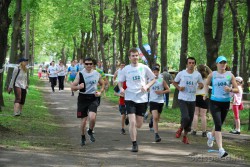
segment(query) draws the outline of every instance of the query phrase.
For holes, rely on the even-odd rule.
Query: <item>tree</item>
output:
[[[11,22],[10,18],[9,17],[9,8],[11,1],[12,0],[1,0],[0,3],[0,56],[0,69],[3,69],[3,66],[5,62],[7,50],[8,44],[7,39],[8,41],[8,34],[9,26]],[[0,75],[0,106],[3,106],[4,106],[3,93],[3,72],[1,72]],[[0,111],[1,111],[1,107],[0,107]]]
[[[18,32],[20,31],[21,27],[21,16],[22,0],[16,0],[16,5],[15,12],[13,17],[13,21],[12,26],[13,24],[13,30],[11,40],[11,44],[10,57],[9,62],[14,64],[16,63],[18,59],[17,48],[18,44],[18,40],[21,40],[19,39],[18,38]],[[7,76],[5,86],[7,89],[8,87],[12,76],[13,68],[9,68]]]
[[[186,68],[186,61],[185,61],[187,57],[188,51],[188,33],[189,17],[189,13],[191,4],[191,0],[185,0],[184,9],[183,8],[182,19],[182,29],[181,42],[180,59],[181,60],[179,66],[179,71],[180,71]],[[174,95],[172,108],[174,108],[178,107],[178,94],[179,92],[176,88],[175,91]]]
[[[167,44],[167,40],[168,24],[168,0],[163,0],[161,1],[162,9],[162,14],[161,31],[161,69],[162,71],[165,66],[166,68],[168,64],[167,53],[167,48],[168,48]]]
[[[213,29],[213,17],[216,0],[209,0],[208,2],[207,0],[207,5],[206,9],[204,27],[204,34],[206,43],[207,51],[207,56],[206,54],[207,60],[207,64],[209,67],[213,67],[211,66],[214,65],[215,61],[218,56],[218,51],[221,44],[222,37],[223,31],[224,12],[226,1],[227,0],[221,0],[217,2],[218,4],[217,22],[217,26],[215,34],[215,37],[212,36],[214,36]]]

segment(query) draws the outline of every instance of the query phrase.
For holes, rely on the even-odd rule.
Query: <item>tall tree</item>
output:
[[[214,0],[205,1],[207,2],[206,12],[205,15],[204,30],[204,34],[206,43],[207,53],[206,58],[207,56],[207,65],[210,67],[214,64],[216,59],[218,56],[218,51],[221,44],[222,37],[223,31],[224,13],[225,5],[227,0],[222,0],[218,1]],[[215,4],[216,2],[218,3],[218,7],[217,12],[218,10],[217,17],[217,25],[215,35],[215,37],[212,36],[214,36],[213,29],[213,17],[215,8]]]
[[[8,41],[8,34],[9,26],[11,22],[10,18],[9,17],[9,8],[11,1],[12,0],[1,0],[0,3],[0,56],[0,69],[3,69],[3,66],[5,62],[7,50],[8,44],[7,39]],[[0,75],[0,106],[3,106],[4,106],[4,102],[2,92],[3,94],[3,72],[1,72]],[[0,111],[1,111],[1,107],[0,107]]]
[[[105,46],[104,41],[104,34],[103,30],[104,26],[103,27],[104,21],[104,4],[103,0],[100,0],[99,3],[100,7],[99,12],[99,16],[100,32],[100,45],[101,55],[103,63],[103,67],[104,71],[107,71],[107,65],[105,57],[104,44]]]
[[[16,0],[16,6],[13,18],[13,20],[12,27],[13,25],[13,30],[11,38],[11,44],[10,57],[9,62],[12,63],[16,64],[18,59],[17,49],[18,43],[18,33],[20,28],[21,30],[21,16],[22,0]],[[12,76],[13,68],[9,68],[6,80],[5,87],[8,88],[10,81]]]
[[[112,30],[113,32],[112,37],[113,49],[113,53],[112,72],[114,74],[116,70],[116,65],[117,51],[117,47],[116,42],[117,44],[116,35],[116,31],[117,25],[116,27],[117,17],[117,4],[116,0],[115,0],[114,5],[115,5],[114,8],[114,14],[112,26]],[[120,0],[119,1],[119,7],[120,5]],[[120,26],[119,24],[119,28],[120,30]],[[120,12],[120,8],[119,11]],[[120,15],[120,13],[118,14]],[[121,45],[120,47],[122,47]]]
[[[168,63],[167,54],[167,40],[168,24],[168,0],[161,0],[162,11],[162,15],[161,30],[161,69],[162,71],[165,66],[166,68]]]
[[[129,64],[129,62],[128,53],[131,46],[130,45],[131,37],[130,39],[131,35],[131,30],[132,14],[132,8],[131,4],[130,7],[127,3],[125,7],[126,12],[125,23],[125,34],[124,39],[125,55],[125,63],[128,64]]]
[[[247,1],[247,8],[248,14],[247,18],[248,28],[249,40],[250,38],[250,1],[248,0]],[[250,67],[249,69],[250,63],[250,49],[248,46],[248,60],[247,65],[248,73],[250,73],[250,69],[249,71]],[[250,109],[249,111],[249,119],[248,123],[249,121],[248,130],[250,130]],[[246,84],[244,85],[246,85],[250,84],[250,83],[246,82]],[[249,44],[247,45],[250,46],[250,42],[248,41]],[[250,92],[248,91],[247,91],[248,93]]]
[[[191,0],[185,0],[184,9],[183,8],[182,19],[182,26],[181,43],[180,58],[179,71],[180,71],[186,68],[186,61],[185,61],[187,57],[188,51],[188,35],[189,15],[191,4]],[[178,107],[178,94],[179,92],[176,88],[175,91],[174,95],[172,108],[174,108]]]
[[[119,9],[118,16],[119,20],[118,25],[118,34],[119,32],[118,38],[119,48],[120,58],[120,62],[123,62],[124,61],[123,50],[123,31],[122,33],[123,25],[123,16],[122,18],[123,14],[122,6],[123,6],[122,0],[119,0],[119,7],[118,11]]]

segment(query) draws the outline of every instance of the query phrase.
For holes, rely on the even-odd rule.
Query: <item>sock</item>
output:
[[[137,145],[137,142],[135,141],[132,142],[133,145]]]
[[[239,132],[240,132],[240,129],[234,129]]]

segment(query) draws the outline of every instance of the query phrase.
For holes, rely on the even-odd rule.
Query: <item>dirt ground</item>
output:
[[[0,147],[0,167],[83,167],[138,167],[145,166],[149,167],[164,166],[178,167],[183,166],[196,167],[200,166],[217,167],[233,167],[250,166],[250,164],[242,157],[236,156],[229,152],[230,156],[224,159],[219,159],[216,151],[217,149],[216,144],[212,149],[207,147],[206,143],[206,139],[199,136],[190,138],[191,144],[187,145],[183,144],[180,139],[175,139],[175,133],[176,129],[170,129],[166,127],[160,127],[159,133],[162,139],[160,143],[154,143],[154,133],[149,131],[147,122],[138,132],[139,153],[134,153],[130,152],[131,148],[131,143],[128,131],[128,127],[126,127],[126,135],[120,135],[120,116],[117,105],[111,104],[103,98],[100,107],[99,106],[95,131],[96,142],[92,143],[87,139],[87,144],[83,147],[80,146],[80,130],[79,126],[80,120],[76,118],[76,105],[78,92],[72,98],[69,88],[62,92],[58,92],[52,93],[47,81],[45,87],[39,88],[44,92],[44,97],[51,113],[57,118],[58,124],[61,128],[57,135],[51,137],[62,139],[56,142],[62,142],[61,147],[41,148],[35,148],[26,150],[15,148],[10,148]],[[225,139],[245,142],[249,142],[249,136],[246,135],[234,136],[225,135]],[[53,141],[49,138],[45,138],[46,142]],[[194,139],[199,137],[199,140]]]

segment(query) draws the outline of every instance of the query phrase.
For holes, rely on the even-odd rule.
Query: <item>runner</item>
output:
[[[55,92],[54,88],[57,84],[57,73],[58,69],[56,65],[55,67],[55,62],[53,61],[52,60],[51,64],[48,69],[49,80],[50,80],[52,90],[53,94]]]
[[[117,85],[114,89],[114,94],[115,96],[119,96],[119,109],[121,116],[121,126],[122,126],[121,130],[121,134],[125,135],[126,133],[125,128],[124,130],[125,125],[124,127],[125,124],[128,125],[128,121],[126,109],[125,105],[124,96],[125,95],[121,95],[120,92],[119,88]],[[123,82],[123,88],[125,91],[127,87],[126,86],[126,82]]]
[[[164,103],[164,94],[165,94],[171,91],[170,90],[165,80],[164,81],[162,77],[159,77],[159,73],[160,69],[158,67],[154,67],[152,70],[156,77],[156,82],[151,86],[150,91],[149,101],[150,103],[150,111],[153,116],[153,124],[155,136],[155,142],[160,142],[161,140],[161,139],[158,133],[158,124],[163,107]]]
[[[77,105],[77,118],[81,118],[82,119],[81,124],[81,144],[83,147],[86,143],[86,139],[85,135],[86,133],[86,129],[87,119],[89,119],[89,128],[87,132],[90,138],[90,142],[95,142],[95,138],[92,132],[95,126],[98,103],[97,97],[100,97],[102,92],[104,91],[104,82],[101,77],[99,73],[95,70],[93,70],[93,59],[91,58],[87,58],[84,60],[85,68],[79,73],[78,73],[74,81],[71,86],[71,89],[74,91],[79,90],[80,92],[79,93]],[[99,83],[101,87],[100,91],[97,91],[97,84]]]
[[[205,87],[203,87],[203,89],[196,88],[196,102],[195,111],[193,119],[192,128],[193,130],[191,134],[194,135],[196,135],[197,131],[198,122],[199,114],[201,117],[202,135],[202,137],[206,137],[207,136],[206,131],[207,124],[206,115],[208,107],[208,100],[204,100],[203,98],[205,95]],[[197,68],[198,72],[201,74],[203,81],[203,85],[205,85],[207,80],[207,76],[212,72],[210,68],[204,65],[199,65]]]
[[[191,126],[193,119],[195,107],[195,103],[196,97],[195,95],[196,91],[196,86],[198,83],[198,88],[201,89],[203,88],[202,79],[201,74],[197,71],[193,70],[196,64],[196,60],[192,57],[188,57],[186,60],[186,69],[180,72],[179,72],[174,80],[173,84],[179,91],[178,98],[181,114],[181,126],[176,133],[176,138],[180,138],[181,134],[184,128],[184,135],[182,141],[185,144],[189,144],[188,137],[187,139],[187,135],[191,130]]]
[[[118,70],[114,73],[113,80],[114,85],[116,85],[117,82],[118,84],[118,79],[120,74],[122,70],[125,66],[125,63],[123,62],[121,62]]]
[[[76,76],[78,72],[78,68],[75,66],[75,62],[77,61],[73,60],[71,61],[71,65],[72,66],[68,67],[68,73],[69,75],[68,80],[70,83],[71,85],[72,83],[75,79]],[[74,92],[72,89],[72,93],[71,96],[74,96]]]
[[[206,98],[208,94],[208,87],[212,82],[212,92],[209,105],[210,105],[210,109],[213,119],[215,126],[215,130],[214,128],[212,132],[208,132],[207,135],[208,139],[207,144],[210,147],[214,146],[213,145],[214,137],[215,135],[216,142],[219,149],[219,157],[222,158],[227,156],[228,154],[224,149],[222,143],[222,139],[221,128],[226,118],[230,105],[230,92],[234,93],[238,93],[238,86],[235,79],[234,75],[229,71],[226,71],[227,59],[223,56],[219,56],[216,60],[217,71],[214,71],[208,76],[206,85],[206,96],[203,96]]]
[[[59,92],[63,91],[64,89],[64,83],[65,75],[66,67],[64,65],[62,60],[59,61],[58,70],[58,76],[59,88]]]
[[[146,107],[148,100],[148,94],[147,92],[150,87],[154,84],[155,80],[155,76],[148,66],[144,65],[145,64],[138,63],[139,59],[139,54],[137,49],[136,48],[132,48],[129,52],[129,57],[131,64],[125,66],[121,73],[119,77],[119,85],[120,93],[125,96],[125,103],[129,118],[130,128],[129,126],[130,137],[132,141],[132,152],[138,152],[138,146],[136,138],[137,136],[137,128],[141,128],[141,127],[143,123],[143,117],[146,111]],[[126,81],[127,88],[126,91],[122,88],[122,84]],[[147,79],[152,80],[148,83],[147,84]]]

